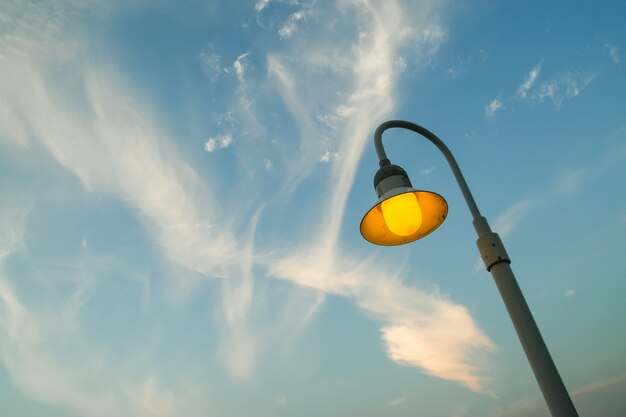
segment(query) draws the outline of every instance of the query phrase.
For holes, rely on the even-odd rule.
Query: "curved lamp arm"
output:
[[[391,120],[381,124],[376,130],[374,134],[374,139],[376,151],[379,158],[379,163],[381,167],[390,163],[383,146],[382,141],[382,135],[385,130],[392,128],[401,128],[410,130],[419,134],[429,140],[443,153],[451,168],[474,220],[479,221],[483,218],[465,180],[455,159],[448,147],[435,134],[424,128],[416,124],[407,121],[397,120]]]

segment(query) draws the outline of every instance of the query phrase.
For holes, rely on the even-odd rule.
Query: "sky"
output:
[[[416,188],[434,191],[447,198],[449,216],[436,232],[412,244],[396,247],[376,247],[359,236],[359,221],[377,199],[371,179],[378,168],[372,133],[384,120],[403,119],[422,125],[442,138],[453,151],[481,210],[503,239],[522,290],[580,415],[616,417],[626,413],[626,256],[626,43],[625,2],[449,0],[336,0],[169,1],[7,0],[0,2],[0,415],[13,417],[318,416],[358,416],[545,417],[547,409],[491,276],[480,263],[469,213],[442,154],[415,133],[393,129],[384,135],[388,157],[407,170]]]

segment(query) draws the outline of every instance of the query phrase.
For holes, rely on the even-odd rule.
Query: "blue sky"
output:
[[[626,288],[626,109],[624,3],[452,1],[285,0],[182,2],[61,1],[35,2],[7,0],[0,7],[0,414],[8,416],[486,416],[490,417],[547,416],[547,410],[490,275],[480,266],[471,219],[443,157],[426,141],[409,132],[391,131],[384,136],[389,158],[406,169],[416,187],[440,193],[450,204],[447,221],[428,238],[403,247],[374,247],[359,236],[359,221],[376,199],[371,180],[378,166],[371,135],[387,119],[408,119],[437,133],[454,152],[481,210],[504,240],[523,291],[581,416],[620,416],[626,409],[626,308],[623,301]]]

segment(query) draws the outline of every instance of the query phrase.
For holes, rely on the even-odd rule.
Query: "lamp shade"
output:
[[[445,199],[436,193],[414,189],[404,169],[385,160],[374,176],[374,187],[379,198],[374,207],[369,210],[361,221],[360,230],[363,237],[370,242],[379,245],[390,246],[408,243],[424,237],[436,229],[445,219],[448,209]]]
[[[363,237],[370,242],[378,245],[389,246],[405,244],[421,238],[429,234],[442,224],[447,214],[448,207],[444,198],[433,192],[417,190],[411,187],[396,187],[381,195],[377,202],[366,214],[363,218],[360,225],[360,231]]]

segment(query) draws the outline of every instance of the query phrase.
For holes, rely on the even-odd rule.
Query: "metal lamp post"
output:
[[[435,134],[420,126],[406,121],[392,120],[381,124],[375,131],[374,140],[380,167],[374,179],[374,183],[379,199],[373,208],[364,216],[360,227],[361,233],[366,240],[379,245],[397,245],[411,242],[420,238],[435,230],[443,221],[447,214],[447,204],[442,197],[434,193],[414,189],[405,171],[398,166],[390,163],[382,144],[382,135],[385,130],[393,128],[403,128],[417,133],[429,140],[443,153],[451,168],[472,215],[474,227],[478,236],[477,246],[487,271],[491,272],[546,402],[553,417],[578,417],[577,412],[565,387],[510,267],[510,259],[498,234],[492,232],[486,219],[481,214],[454,157],[448,148]]]

